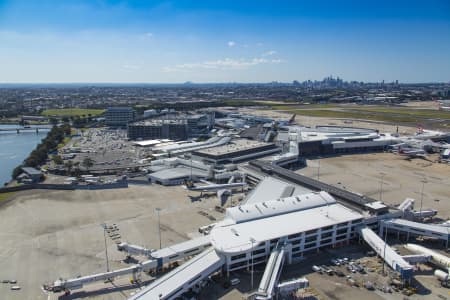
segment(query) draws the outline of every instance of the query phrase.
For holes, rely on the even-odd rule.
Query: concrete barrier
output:
[[[0,193],[14,192],[19,191],[31,190],[36,189],[59,190],[96,190],[107,189],[124,188],[128,188],[128,182],[125,180],[120,181],[113,183],[106,184],[88,185],[78,185],[56,184],[26,184],[18,186],[10,187],[6,187],[0,188]]]

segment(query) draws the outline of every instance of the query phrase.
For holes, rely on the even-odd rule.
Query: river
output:
[[[26,131],[18,133],[15,131],[0,131],[0,186],[12,179],[11,175],[14,168],[23,162],[24,159],[27,158],[31,151],[35,149],[36,145],[46,136],[49,130],[40,130],[37,134],[34,130],[27,132]],[[18,128],[20,126],[14,125],[0,125],[0,129]]]

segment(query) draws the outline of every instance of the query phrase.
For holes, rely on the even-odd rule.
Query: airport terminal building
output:
[[[257,203],[247,204],[227,209],[225,220],[213,228],[210,234],[212,244],[218,253],[225,256],[225,270],[229,272],[248,267],[254,264],[265,263],[271,253],[277,246],[285,246],[288,261],[294,260],[327,247],[334,247],[347,244],[350,240],[356,236],[356,227],[363,225],[363,215],[340,204],[326,192],[314,192],[305,194]]]

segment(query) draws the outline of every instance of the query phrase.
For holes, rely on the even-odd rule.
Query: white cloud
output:
[[[137,65],[126,64],[122,66],[122,68],[128,71],[133,71],[141,69],[141,66]]]
[[[146,32],[138,35],[139,39],[144,40],[149,40],[153,38],[154,36],[155,35],[151,32]]]
[[[227,43],[228,47],[233,47],[237,44],[233,41],[230,41]]]
[[[201,63],[190,63],[180,64],[163,68],[163,72],[184,72],[194,70],[202,69],[206,70],[208,69],[225,70],[238,70],[247,69],[254,66],[265,64],[277,64],[285,61],[281,59],[268,59],[261,57],[258,58],[246,59],[237,59],[227,58],[209,61],[205,61]]]
[[[271,56],[276,54],[277,52],[275,50],[271,50],[266,52],[265,51],[262,55],[263,57],[267,56]]]

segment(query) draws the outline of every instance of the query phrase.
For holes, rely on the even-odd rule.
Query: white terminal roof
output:
[[[157,145],[162,143],[166,143],[171,141],[172,140],[164,139],[161,140],[157,139],[153,139],[151,140],[147,140],[137,141],[133,142],[133,144],[144,147],[148,146],[152,146]]]
[[[210,148],[206,149],[198,150],[197,153],[207,154],[214,155],[221,155],[229,153],[237,152],[250,149],[262,147],[267,145],[271,145],[271,143],[268,143],[251,140],[243,139],[235,139],[229,144]]]
[[[277,179],[273,177],[265,177],[256,187],[253,191],[246,196],[245,204],[249,204],[263,202],[285,197],[293,196],[301,194],[310,193],[311,190],[301,186],[297,185],[293,185],[283,181]]]
[[[207,173],[203,170],[202,170],[195,168],[190,168],[179,166],[178,167],[170,168],[165,168],[150,174],[149,173],[149,177],[157,178],[163,180],[172,180],[189,176],[192,174],[194,176],[203,177],[207,176]]]
[[[335,204],[336,200],[332,196],[327,193],[322,191],[323,192],[316,192],[273,200],[257,203],[247,204],[226,209],[226,217],[232,220],[236,223],[248,222],[249,221],[292,212],[328,205]]]
[[[216,251],[229,254],[238,253],[250,250],[252,246],[251,240],[254,239],[253,247],[262,242],[294,234],[347,222],[355,220],[362,219],[362,215],[340,204],[336,203],[335,204],[308,209],[284,214],[237,224],[217,226],[212,229],[210,234],[211,242]]]

